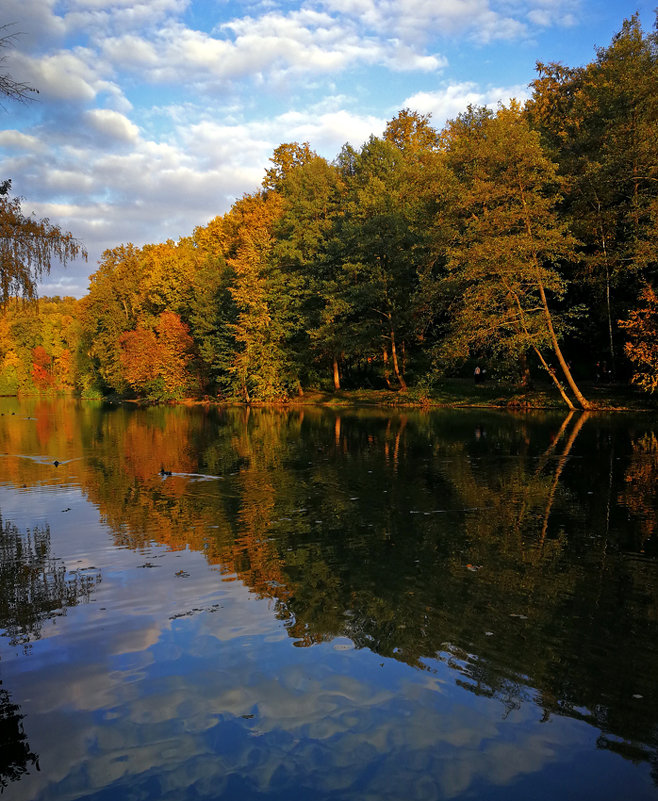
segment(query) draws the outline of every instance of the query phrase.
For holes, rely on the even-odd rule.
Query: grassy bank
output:
[[[448,379],[430,390],[412,388],[405,392],[386,390],[343,390],[335,392],[306,391],[303,396],[290,400],[290,405],[321,405],[334,407],[349,406],[450,407],[472,407],[546,409],[566,409],[564,402],[552,385],[537,385],[531,389],[521,389],[517,385],[494,382],[488,382],[476,385],[471,379]],[[598,410],[607,411],[617,410],[658,411],[658,397],[652,396],[625,385],[604,385],[584,384],[581,388],[586,397]]]

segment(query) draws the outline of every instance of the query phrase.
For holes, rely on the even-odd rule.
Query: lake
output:
[[[518,414],[488,410],[366,410],[140,407],[54,400],[2,398],[0,402],[0,786],[9,800],[326,799],[488,799],[657,799],[658,793],[658,426],[654,415]]]

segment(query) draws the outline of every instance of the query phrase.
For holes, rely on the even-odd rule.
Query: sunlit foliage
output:
[[[438,132],[428,116],[406,107],[387,123],[382,136],[372,136],[359,148],[346,144],[332,163],[317,155],[308,142],[286,142],[274,149],[260,189],[237,200],[229,211],[196,228],[191,236],[138,247],[128,243],[106,250],[73,317],[39,322],[32,307],[7,303],[10,296],[33,296],[37,279],[50,268],[51,259],[68,260],[82,254],[80,243],[47,221],[25,216],[6,182],[0,186],[0,298],[6,301],[8,318],[0,321],[0,388],[12,392],[76,389],[86,395],[129,394],[164,400],[195,394],[254,403],[288,400],[308,388],[428,388],[447,376],[469,376],[479,364],[492,376],[530,383],[534,377],[553,384],[569,408],[588,408],[591,389],[581,390],[582,379],[594,378],[596,363],[606,362],[606,375],[651,390],[656,387],[654,301],[645,286],[656,286],[658,261],[655,231],[658,220],[658,38],[644,32],[634,15],[588,65],[539,64],[530,102],[492,109],[469,107]]]

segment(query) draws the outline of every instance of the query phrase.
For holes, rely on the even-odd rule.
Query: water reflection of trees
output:
[[[10,522],[3,522],[0,517],[0,627],[13,645],[20,644],[26,645],[32,640],[40,638],[44,621],[66,614],[66,609],[88,599],[93,589],[100,580],[100,574],[95,570],[67,570],[66,566],[51,554],[49,526],[37,527],[23,532]]]
[[[92,590],[101,579],[97,570],[80,570],[68,571],[63,563],[52,555],[49,526],[20,531],[15,525],[0,518],[0,629],[9,639],[11,645],[23,645],[27,651],[30,641],[41,638],[42,628],[47,620],[65,614],[67,609],[89,599]],[[13,703],[9,691],[0,687],[0,791],[30,771],[31,767],[38,769],[38,756],[31,751],[23,725],[23,716],[19,705]]]
[[[91,467],[79,479],[110,525],[118,544],[140,547],[152,541],[199,550],[226,575],[233,574],[259,595],[270,598],[297,645],[308,645],[342,635],[380,654],[430,671],[442,659],[456,671],[459,684],[473,692],[499,698],[507,710],[530,698],[542,708],[545,720],[555,713],[585,719],[601,729],[600,746],[642,759],[655,747],[658,703],[654,689],[658,666],[658,605],[655,546],[658,457],[655,435],[647,423],[573,415],[569,417],[440,412],[434,414],[255,410],[120,409],[88,418],[82,427],[84,451],[91,453]],[[158,475],[162,466],[174,472],[219,476],[217,480]]]
[[[21,777],[29,772],[31,766],[38,768],[38,756],[31,751],[22,723],[23,717],[19,706],[13,703],[9,694],[4,688],[0,688],[0,792],[12,782],[18,781]]]

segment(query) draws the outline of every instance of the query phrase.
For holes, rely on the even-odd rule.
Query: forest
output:
[[[448,376],[471,377],[476,364],[494,378],[524,386],[535,380],[550,382],[570,409],[591,407],[583,388],[595,380],[629,382],[651,393],[658,387],[658,29],[646,34],[634,15],[586,67],[538,63],[529,101],[491,109],[472,106],[437,131],[429,116],[404,108],[387,124],[382,137],[372,136],[358,149],[346,144],[331,163],[314,152],[310,143],[286,142],[275,149],[259,190],[238,199],[229,210],[182,238],[138,247],[126,242],[104,252],[84,298],[35,298],[36,279],[50,266],[42,251],[34,255],[34,221],[21,215],[20,200],[10,197],[8,181],[0,189],[0,266],[4,312],[0,319],[0,394],[74,391],[91,398],[110,394],[161,401],[203,396],[249,403],[286,400],[313,389],[385,388],[429,393]],[[80,255],[81,245],[44,220],[45,248],[58,246],[61,261]],[[17,247],[21,232],[29,234],[27,247]]]

